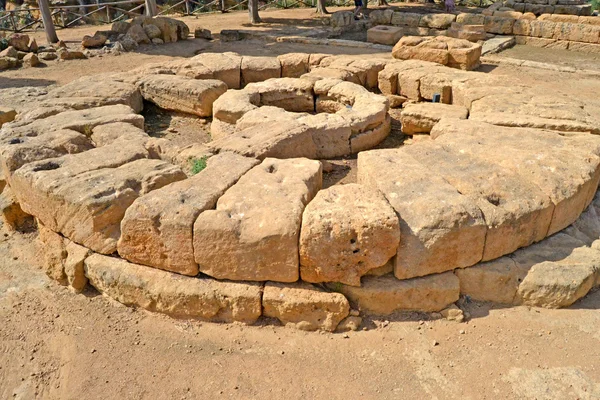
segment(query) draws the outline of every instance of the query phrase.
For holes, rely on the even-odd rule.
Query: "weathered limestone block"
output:
[[[143,148],[117,142],[113,145],[109,145],[83,153],[31,163],[19,169],[13,176],[13,187],[24,211],[35,216],[50,229],[61,233],[73,241],[100,253],[109,254],[115,252],[120,233],[120,223],[127,209],[137,197],[175,181],[185,179],[185,175],[179,168],[159,160],[143,159],[147,154]]]
[[[241,86],[241,66],[242,58],[238,53],[227,52],[223,53],[202,53],[189,60],[198,62],[211,71],[212,79],[220,80],[226,83],[229,89],[239,89]]]
[[[443,120],[432,130],[432,136],[439,137],[436,141],[446,148],[490,162],[496,163],[504,169],[536,184],[550,199],[555,206],[547,235],[551,235],[565,228],[576,220],[593,199],[600,177],[600,142],[596,135],[586,135],[564,136],[553,132],[533,129],[516,129],[501,127],[493,127],[489,125],[471,121],[449,121]],[[437,132],[445,132],[440,138]],[[505,157],[508,152],[512,157]],[[484,136],[480,132],[488,132]]]
[[[0,156],[4,176],[9,180],[13,172],[24,165],[31,162],[57,157],[67,154],[79,153],[93,148],[92,142],[84,135],[72,130],[57,130],[35,136],[27,136],[9,139],[0,140]]]
[[[598,43],[600,32],[600,26],[580,24],[564,23],[557,23],[553,37],[554,39],[590,43]]]
[[[17,231],[23,231],[33,226],[33,217],[22,210],[21,207],[10,186],[5,186],[0,194],[0,211],[4,223],[10,230]]]
[[[218,152],[229,151],[248,157],[257,158],[262,160],[269,157],[282,158],[294,158],[299,157],[316,158],[317,150],[312,138],[312,133],[311,128],[296,121],[270,122],[250,127],[209,143],[208,147]]]
[[[348,316],[350,307],[347,299],[341,293],[330,293],[309,284],[302,282],[287,284],[268,282],[265,284],[262,302],[265,316],[279,319],[283,325],[307,331],[321,330],[333,332],[341,321]]]
[[[419,60],[433,62],[444,65],[448,64],[448,48],[446,43],[440,42],[430,37],[410,36],[406,36],[399,40],[392,50],[392,56],[397,59],[406,60]]]
[[[374,10],[370,12],[369,17],[369,21],[374,25],[389,25],[392,23],[392,19],[394,12],[392,9],[385,9],[383,10]]]
[[[38,240],[39,238],[44,263],[43,268],[48,277],[56,281],[63,286],[69,284],[64,269],[64,262],[67,256],[67,253],[65,245],[65,239],[59,234],[49,229],[41,223],[38,222]]]
[[[371,43],[375,43],[389,45],[395,45],[400,39],[404,34],[404,30],[398,27],[382,25],[378,25],[374,27],[367,30],[367,41]]]
[[[197,115],[203,117],[208,117],[213,115],[213,104],[216,99],[227,91],[227,85],[221,81],[215,80],[200,80],[190,79],[175,75],[149,75],[141,80],[140,87],[144,99],[148,100],[156,104],[162,108]]]
[[[77,294],[83,291],[88,282],[84,269],[84,260],[94,252],[85,247],[79,245],[65,238],[65,250],[67,254],[66,258],[64,261],[64,272],[67,278],[68,284]]]
[[[304,74],[309,72],[309,58],[310,54],[306,53],[289,53],[287,54],[279,55],[277,58],[281,65],[281,77],[298,78]]]
[[[307,115],[304,113],[289,112],[281,108],[273,106],[260,106],[262,107],[249,111],[236,122],[234,131],[233,133],[237,132],[259,125],[269,124],[275,122],[291,124]]]
[[[300,239],[300,272],[302,280],[308,282],[339,282],[359,287],[361,276],[371,269],[383,266],[396,252],[400,238],[399,222],[394,210],[380,192],[371,188],[356,184],[334,186],[319,192],[315,198],[306,208],[303,215]]]
[[[451,272],[418,278],[399,280],[390,275],[378,277],[369,276],[362,279],[362,286],[358,287],[336,284],[329,284],[328,286],[344,294],[352,303],[357,305],[360,311],[378,315],[388,315],[398,311],[409,311],[436,312],[444,309],[449,305],[458,300],[460,291],[458,278]]]
[[[398,26],[398,25],[415,27],[419,26],[419,22],[423,14],[416,13],[394,12],[391,18],[391,24]]]
[[[486,39],[486,34],[485,30],[484,25],[464,25],[457,22],[453,22],[451,26],[447,31],[447,36],[459,39],[467,40],[471,42],[475,42]]]
[[[353,23],[354,14],[350,11],[337,11],[332,14],[330,21],[332,27],[334,28],[338,27],[342,27],[350,25]]]
[[[526,270],[518,266],[512,258],[506,256],[490,261],[481,263],[471,267],[455,270],[455,274],[459,278],[461,294],[470,296],[473,299],[479,301],[488,301],[503,304],[514,304],[515,300],[515,296],[521,280],[526,274]]]
[[[259,107],[260,105],[260,95],[258,92],[250,90],[229,90],[215,101],[213,105],[213,118],[227,123],[234,124],[246,113]]]
[[[585,103],[572,96],[559,97],[538,92],[534,89],[521,90],[512,94],[510,91],[490,93],[486,96],[472,101],[470,109],[470,119],[486,122],[496,125],[525,128],[524,127],[547,129],[566,132],[583,132],[600,133],[600,117],[593,111],[599,104],[593,101]]]
[[[261,284],[223,281],[188,277],[135,264],[116,258],[95,254],[85,259],[85,272],[90,284],[104,294],[128,306],[136,306],[152,311],[163,313],[176,318],[192,318],[220,322],[231,322],[236,321],[252,324],[261,314]]]
[[[121,236],[118,243],[119,255],[132,262],[193,276],[198,275],[198,267],[194,259],[193,241],[192,236],[194,223],[199,215],[206,210],[214,209],[218,199],[227,189],[236,183],[241,176],[258,163],[258,160],[248,158],[226,152],[214,156],[208,159],[206,168],[191,178],[171,184],[138,198],[127,210],[121,224]]]
[[[497,16],[486,16],[484,23],[485,31],[489,33],[508,35],[512,34],[513,26],[515,19]]]
[[[96,107],[118,104],[122,104],[130,107],[137,113],[141,112],[144,106],[140,92],[136,86],[129,83],[123,82],[109,74],[98,75],[93,79],[86,77],[77,79],[48,92],[47,99],[86,99],[93,100]]]
[[[278,59],[273,57],[263,57],[243,56],[241,64],[241,82],[243,86],[253,82],[261,82],[271,78],[281,78],[281,65]]]
[[[580,262],[570,263],[569,257],[561,262],[544,262],[534,265],[520,284],[517,295],[522,299],[523,304],[548,308],[559,308],[569,306],[589,292],[595,283],[600,264],[597,256],[587,262]],[[593,248],[587,250],[597,253]]]
[[[488,227],[486,235],[484,251],[482,260],[487,261],[512,252],[521,247],[527,246],[546,237],[551,222],[554,206],[549,197],[534,183],[505,169],[492,161],[475,157],[469,153],[441,145],[438,140],[407,146],[405,152],[453,186],[457,191],[471,199],[481,211]]]
[[[291,112],[315,112],[315,106],[313,92],[313,83],[304,79],[294,78],[281,78],[277,79],[273,79],[263,82],[249,84],[246,88],[252,92],[258,92],[260,96],[260,106],[275,106]]]
[[[118,140],[121,141],[134,141],[144,146],[150,140],[150,136],[141,129],[129,123],[116,122],[98,126],[92,129],[92,133],[90,138],[96,147],[100,147],[111,144]]]
[[[456,20],[456,15],[452,14],[426,14],[421,17],[419,22],[419,26],[437,29],[446,29],[450,27],[452,23]]]
[[[13,108],[5,106],[0,106],[0,126],[1,128],[4,123],[12,122],[15,118],[17,114],[16,110]]]
[[[400,279],[404,279],[466,267],[481,261],[487,228],[480,210],[473,200],[462,194],[441,177],[433,172],[426,166],[409,156],[404,151],[392,150],[377,150],[358,153],[358,182],[379,189],[400,217],[401,240],[395,260],[394,273]],[[412,171],[408,175],[405,171]]]
[[[10,139],[27,136],[36,136],[51,131],[56,131],[66,129],[70,129],[76,131],[85,135],[89,135],[94,127],[105,124],[116,122],[126,122],[143,129],[144,119],[141,115],[136,114],[130,107],[123,105],[112,105],[80,110],[66,111],[43,118],[25,122],[13,123],[3,126],[0,139]]]
[[[315,115],[308,115],[298,119],[298,122],[303,124],[309,127],[309,133],[315,146],[315,159],[324,159],[336,157],[353,153],[350,146],[352,133],[352,128],[346,119],[336,114],[320,113]]]
[[[412,103],[405,106],[402,110],[400,119],[402,126],[402,133],[411,135],[417,133],[429,133],[435,124],[442,118],[457,119],[467,119],[468,115],[468,111],[465,107],[439,103]]]
[[[248,172],[218,200],[216,209],[204,211],[194,223],[194,255],[200,271],[219,279],[237,279],[241,280],[295,282],[299,277],[298,244],[302,214],[306,205],[316,194],[322,184],[321,162],[303,159],[276,160],[268,158]]]
[[[465,25],[483,25],[485,20],[485,16],[481,14],[461,13],[459,14],[458,14],[456,18],[456,22]]]
[[[380,124],[371,129],[369,129],[353,134],[350,139],[350,151],[352,154],[371,149],[383,141],[389,134],[391,130],[391,116],[386,116],[385,120]]]

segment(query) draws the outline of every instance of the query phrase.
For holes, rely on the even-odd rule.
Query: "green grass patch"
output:
[[[200,158],[195,158],[191,160],[191,171],[192,175],[198,174],[200,172],[205,169],[207,165],[207,161],[209,157],[210,156],[204,156]]]

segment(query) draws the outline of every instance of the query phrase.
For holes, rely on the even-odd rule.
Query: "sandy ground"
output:
[[[339,334],[306,333],[272,325],[275,321],[262,321],[255,326],[228,325],[178,320],[125,307],[90,290],[79,296],[47,279],[39,268],[41,256],[36,246],[35,234],[14,234],[0,229],[0,399],[211,399],[216,398],[275,399],[600,399],[600,292],[596,292],[567,310],[547,310],[522,307],[505,308],[471,302],[463,305],[472,318],[463,324],[416,315],[366,319],[362,331]],[[245,54],[272,55],[295,51],[357,54],[357,49],[257,42],[227,43],[191,40],[163,46],[145,46],[135,53],[51,64],[43,68],[5,71],[0,76],[0,88],[30,85],[63,84],[80,76],[128,70],[149,62],[165,61],[177,57],[189,57],[200,51],[235,51]],[[538,85],[553,94],[569,93],[592,99],[600,92],[600,79],[526,68],[483,66],[482,71],[503,76],[508,80]],[[206,121],[182,115],[147,113],[147,128],[152,134],[186,142],[194,135],[199,142],[207,140]],[[262,12],[267,23],[256,28],[288,31],[321,23],[312,19],[313,10],[298,10]],[[215,31],[244,26],[245,12],[185,19],[192,27],[203,26]],[[327,184],[353,181],[354,158],[336,160]],[[97,27],[87,27],[58,32],[62,38],[75,42]],[[561,63],[567,55],[543,51],[540,61]],[[382,147],[398,145],[403,139],[396,129]],[[291,29],[289,19],[300,19]],[[517,47],[513,52],[528,53]]]

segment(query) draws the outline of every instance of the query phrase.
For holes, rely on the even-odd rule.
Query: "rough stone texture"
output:
[[[442,118],[459,119],[467,119],[468,115],[468,111],[465,107],[438,103],[415,103],[405,105],[402,110],[400,119],[402,126],[402,133],[411,135],[418,133],[429,133],[435,124]]]
[[[306,208],[303,215],[300,239],[300,272],[302,280],[308,282],[339,282],[360,287],[360,278],[369,270],[383,266],[396,252],[400,238],[399,222],[395,212],[381,193],[371,188],[356,184],[334,186],[319,192],[315,198]]]
[[[461,294],[470,296],[472,299],[480,301],[489,301],[502,304],[514,304],[517,290],[522,279],[526,273],[524,269],[519,267],[512,258],[506,256],[487,262],[481,263],[471,267],[462,269],[455,270],[455,274],[459,278]]]
[[[219,199],[215,210],[208,210],[200,214],[194,225],[194,255],[200,271],[219,279],[232,279],[262,281],[269,280],[285,282],[295,282],[299,277],[298,244],[302,214],[306,205],[316,194],[322,184],[321,164],[317,161],[302,159],[277,160],[267,158],[259,165],[249,171]]]
[[[403,280],[399,280],[390,275],[386,275],[379,277],[368,276],[363,278],[361,287],[357,287],[338,284],[328,284],[329,287],[344,294],[352,304],[356,304],[361,312],[379,315],[388,315],[398,311],[409,311],[436,312],[442,310],[459,299],[459,280],[451,271],[441,274],[430,275],[426,277]]]
[[[281,64],[277,58],[267,57],[261,57],[243,56],[241,64],[241,77],[242,87],[249,83],[256,82],[261,82],[271,78],[277,78],[281,77]]]
[[[404,31],[402,28],[382,25],[380,25],[370,28],[367,32],[367,41],[371,43],[375,43],[389,45],[395,45],[400,39],[404,35]]]
[[[158,160],[143,159],[148,155],[140,145],[116,143],[82,153],[27,164],[15,172],[12,180],[14,189],[24,211],[35,216],[50,229],[61,233],[73,241],[100,253],[110,254],[116,251],[116,245],[120,235],[120,223],[126,210],[137,197],[175,181],[185,179],[185,175],[179,168]]]
[[[1,128],[4,123],[6,123],[10,122],[14,120],[17,114],[16,110],[13,108],[4,106],[0,106],[0,126]]]
[[[551,221],[546,235],[550,235],[563,229],[576,220],[592,200],[600,178],[599,164],[600,144],[596,135],[584,135],[566,136],[547,131],[532,129],[514,129],[499,127],[494,128],[489,125],[471,121],[444,121],[431,132],[434,138],[440,130],[447,133],[435,141],[447,148],[500,165],[503,169],[521,177],[521,179],[532,182],[552,201],[554,208]],[[481,131],[496,133],[482,136]],[[510,153],[512,157],[505,157],[505,153]]]
[[[83,291],[88,282],[84,269],[84,262],[86,258],[92,254],[92,251],[65,238],[66,243],[65,248],[67,255],[64,261],[64,271],[69,285],[75,293],[79,293]]]
[[[238,53],[226,52],[224,53],[202,53],[190,59],[191,61],[198,62],[204,67],[208,69],[212,75],[212,79],[220,80],[226,83],[229,89],[239,89],[241,86],[241,66],[242,58]]]
[[[90,284],[104,294],[126,305],[139,307],[152,311],[163,313],[176,318],[190,318],[221,322],[230,322],[237,321],[252,324],[261,314],[261,285],[251,283],[229,282],[189,277],[134,264],[115,258],[95,254],[85,259],[85,272]]]
[[[10,186],[5,186],[0,194],[0,213],[2,214],[2,218],[5,225],[9,230],[18,231],[23,231],[33,226],[33,217],[22,210],[21,207]]]
[[[394,25],[408,26],[415,27],[419,26],[419,22],[423,14],[416,13],[412,13],[394,12],[391,18],[391,24]]]
[[[108,39],[109,38],[105,35],[98,32],[91,36],[89,35],[84,35],[81,44],[84,48],[98,48],[104,46],[104,45]]]
[[[419,22],[419,26],[437,29],[446,29],[450,27],[452,23],[456,20],[456,15],[452,14],[426,14],[421,17]]]
[[[379,189],[385,196],[400,217],[401,241],[395,260],[394,274],[400,279],[415,277],[473,265],[481,260],[487,229],[481,211],[474,201],[459,192],[450,184],[426,166],[399,150],[378,150],[361,152],[358,157],[358,182]],[[405,171],[412,171],[408,175]]]
[[[65,239],[60,235],[49,229],[38,221],[38,238],[40,242],[44,262],[43,266],[44,270],[48,277],[56,281],[63,286],[69,284],[64,269],[64,261],[67,257],[67,253],[65,245]]]
[[[265,316],[279,319],[283,325],[307,331],[321,330],[333,332],[341,321],[348,316],[350,307],[348,301],[342,294],[327,292],[312,285],[302,282],[287,284],[269,282],[265,284],[262,302]]]
[[[198,275],[198,268],[194,258],[193,241],[192,236],[194,223],[199,215],[206,210],[214,209],[218,199],[227,189],[236,183],[241,176],[258,163],[256,160],[225,152],[214,156],[208,159],[206,168],[191,178],[165,186],[137,199],[127,210],[121,224],[121,237],[118,243],[118,249],[120,256],[132,262],[193,276]]]
[[[589,248],[588,252],[595,252],[594,256],[587,262],[576,260],[571,261],[571,256],[560,262],[544,262],[534,265],[529,271],[519,286],[518,294],[522,299],[523,304],[551,308],[559,308],[569,306],[589,292],[595,283],[600,266],[600,252]]]
[[[0,139],[10,139],[28,136],[36,136],[46,132],[67,129],[73,130],[83,134],[90,134],[93,128],[100,125],[116,122],[126,122],[143,129],[144,120],[143,117],[135,113],[130,107],[122,105],[113,105],[80,110],[67,111],[31,121],[26,118],[22,118],[1,128]]]
[[[392,56],[397,59],[406,60],[419,60],[433,62],[455,68],[466,70],[471,70],[478,67],[482,48],[480,44],[472,43],[467,40],[457,39],[444,36],[433,37],[405,36],[392,48]]]
[[[309,58],[310,54],[304,53],[290,53],[286,54],[280,55],[277,58],[281,65],[281,77],[298,78],[309,71]]]
[[[315,112],[315,103],[313,95],[313,84],[309,81],[297,78],[280,78],[262,82],[249,84],[245,90],[252,92],[257,92],[260,96],[260,106],[274,106],[292,112]]]
[[[213,104],[216,99],[227,91],[227,85],[221,81],[215,80],[194,80],[179,76],[167,75],[149,75],[140,81],[140,87],[143,98],[156,104],[162,108],[197,115],[201,117],[208,117],[213,115]]]
[[[71,154],[78,153],[92,149],[94,147],[90,140],[84,135],[72,130],[58,130],[31,137],[27,136],[17,138],[0,140],[0,158],[2,165],[3,174],[9,181],[13,172],[24,165],[28,163],[61,156],[67,154]]]
[[[253,126],[209,143],[209,147],[217,151],[229,151],[249,157],[257,158],[262,160],[269,157],[282,158],[294,158],[299,157],[316,158],[317,152],[309,127],[294,121],[284,121],[280,122],[270,122]]]
[[[134,141],[144,147],[151,137],[141,129],[129,123],[116,122],[98,126],[92,129],[92,133],[90,137],[96,147],[100,147],[111,144],[118,140],[125,141]],[[159,158],[157,157],[149,157],[152,158]]]
[[[499,34],[504,35],[508,35],[512,34],[513,26],[515,19],[498,16],[486,16],[484,23],[485,31],[489,33]]]
[[[453,22],[451,26],[447,31],[447,36],[470,41],[475,42],[486,39],[486,33],[484,25],[465,25],[455,22]]]
[[[71,99],[75,102],[81,102],[83,99],[89,105],[83,108],[88,108],[93,105],[97,107],[120,104],[129,106],[137,113],[141,112],[143,108],[143,100],[139,90],[135,85],[122,81],[108,74],[94,76],[95,80],[90,80],[89,77],[80,78],[58,88],[49,91],[46,101],[41,104],[53,105],[63,103]],[[62,103],[59,99],[63,99]]]

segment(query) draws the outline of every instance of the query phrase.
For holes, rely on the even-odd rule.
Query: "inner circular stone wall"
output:
[[[360,60],[315,54],[291,54],[273,58],[225,54],[204,54],[189,59],[106,76],[94,83],[84,78],[52,91],[0,129],[0,154],[6,186],[2,194],[6,220],[16,224],[16,209],[37,219],[49,276],[80,291],[88,283],[120,302],[179,317],[251,323],[262,315],[277,318],[284,324],[311,330],[356,326],[351,307],[363,313],[389,314],[398,311],[441,311],[464,294],[477,300],[555,307],[570,305],[600,283],[593,242],[600,237],[596,192],[600,175],[600,141],[595,134],[599,122],[589,105],[567,96],[554,96],[552,102],[531,87],[513,85],[496,76],[447,68],[428,62],[384,59]],[[143,131],[142,98],[161,107],[213,118],[213,142],[180,148],[168,140],[151,138]],[[389,103],[406,105],[402,114],[417,132],[430,134],[421,141],[394,149],[368,150],[390,134]],[[358,153],[358,183],[322,189],[322,164],[317,160]],[[195,175],[189,170],[190,159],[205,164]],[[438,93],[444,104],[411,104],[433,98]]]

